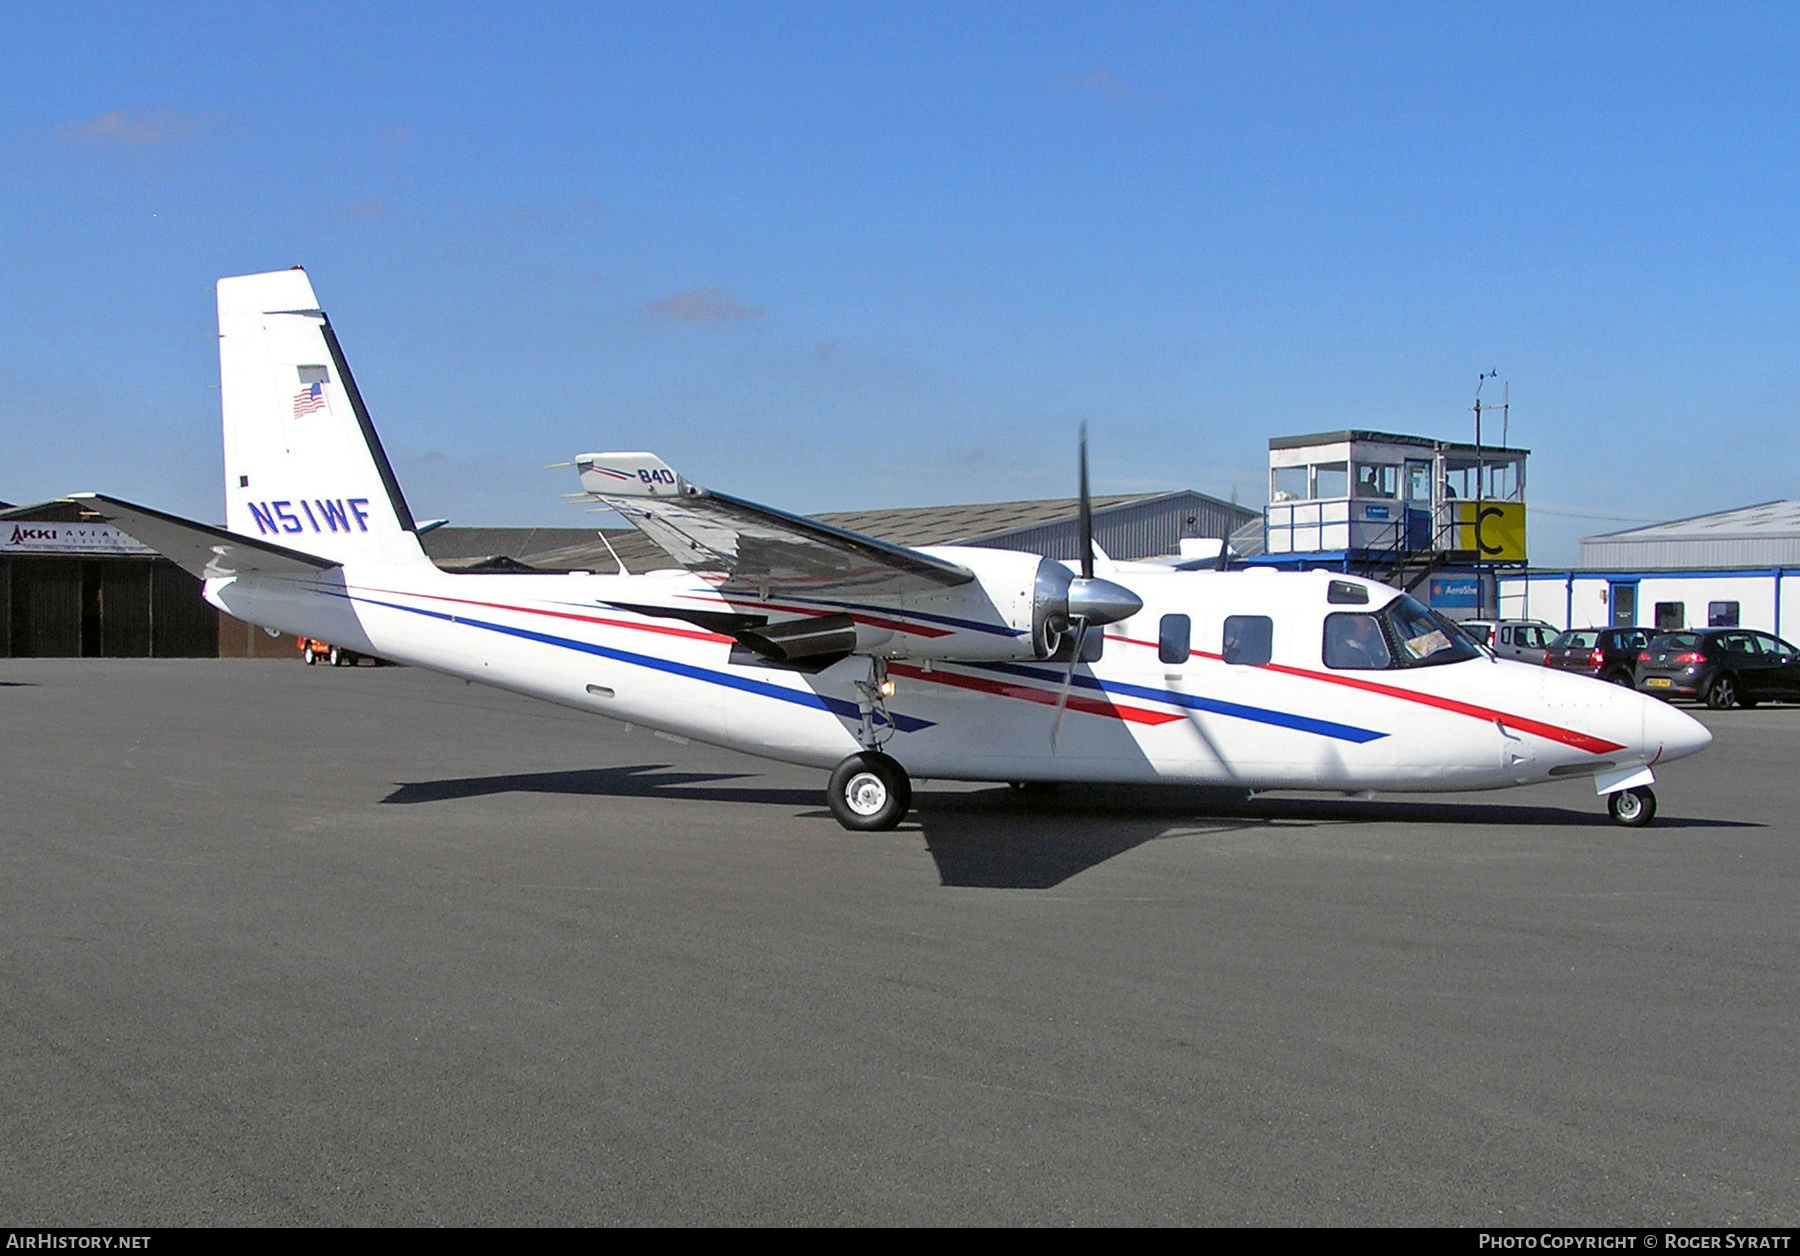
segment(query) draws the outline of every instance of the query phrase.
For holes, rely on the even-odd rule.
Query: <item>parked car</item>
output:
[[[1626,686],[1633,685],[1638,656],[1649,644],[1653,632],[1642,628],[1583,628],[1564,631],[1545,648],[1544,666],[1592,676]]]
[[[1753,707],[1762,701],[1800,701],[1800,649],[1772,634],[1735,628],[1674,632],[1657,636],[1639,653],[1635,670],[1635,686],[1646,692],[1667,698],[1682,697],[1703,700],[1710,708]]]
[[[365,657],[357,653],[323,641],[306,637],[300,637],[297,642],[297,647],[307,665],[314,665],[323,658],[332,666],[355,666]]]
[[[1458,627],[1475,640],[1491,649],[1497,656],[1540,664],[1544,662],[1545,650],[1558,634],[1553,626],[1542,621],[1518,619],[1482,619],[1459,621]]]

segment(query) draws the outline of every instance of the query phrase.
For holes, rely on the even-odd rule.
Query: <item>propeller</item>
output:
[[[1076,668],[1080,662],[1086,634],[1089,629],[1128,618],[1142,608],[1141,599],[1120,584],[1095,577],[1095,550],[1089,482],[1086,425],[1084,421],[1079,432],[1079,521],[1081,536],[1079,556],[1080,576],[1068,581],[1059,628],[1065,633],[1073,627],[1074,638],[1067,671],[1056,704],[1050,735],[1052,750],[1057,746],[1062,721],[1070,697]]]

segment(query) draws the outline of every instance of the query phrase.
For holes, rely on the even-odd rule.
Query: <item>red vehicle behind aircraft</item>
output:
[[[303,636],[297,639],[297,647],[307,665],[314,665],[323,659],[333,666],[356,666],[365,656],[319,640]]]

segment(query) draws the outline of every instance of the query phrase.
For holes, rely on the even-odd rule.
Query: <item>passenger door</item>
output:
[[[1755,665],[1758,680],[1752,696],[1773,700],[1792,701],[1800,697],[1800,655],[1791,644],[1769,634],[1759,632],[1751,634],[1759,651]]]

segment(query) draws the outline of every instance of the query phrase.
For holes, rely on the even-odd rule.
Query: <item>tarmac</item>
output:
[[[988,786],[925,784],[897,832],[848,834],[824,810],[822,773],[764,762],[409,669],[310,669],[288,662],[17,660],[0,670],[0,1226],[419,1225],[1796,1225],[1800,1205],[1800,708],[1706,713],[1714,747],[1658,771],[1659,820],[1642,831],[1611,826],[1589,783],[1447,798],[1310,798],[1069,787],[1043,800]]]

